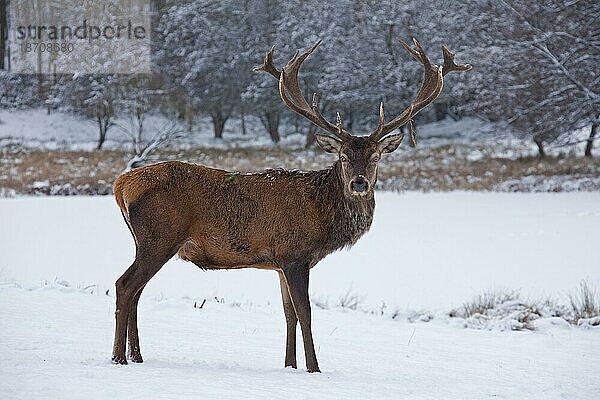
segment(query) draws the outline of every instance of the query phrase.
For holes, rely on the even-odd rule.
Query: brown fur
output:
[[[311,257],[311,267],[323,256],[343,246],[353,244],[359,235],[341,243],[334,243],[327,237],[331,230],[326,228],[332,224],[336,215],[335,202],[330,202],[327,196],[319,192],[321,180],[331,178],[333,169],[311,172],[272,170],[257,174],[239,174],[175,161],[156,164],[131,171],[122,175],[115,181],[114,190],[116,201],[127,219],[131,221],[130,206],[134,204],[141,205],[163,195],[168,195],[168,207],[176,218],[170,223],[184,226],[181,246],[178,251],[179,256],[186,261],[191,261],[206,269],[222,269],[248,267],[264,268],[268,264],[273,270],[279,262],[305,255]],[[322,249],[318,257],[310,255],[317,243],[329,244],[326,249]],[[367,199],[352,199],[368,211]],[[362,228],[368,229],[369,217]],[[302,243],[311,244],[307,249]],[[322,200],[315,204],[314,199]]]
[[[310,327],[310,306],[308,298],[308,271],[320,260],[333,251],[354,244],[371,226],[375,201],[371,189],[366,195],[352,196],[346,176],[349,167],[340,162],[325,170],[305,172],[281,170],[268,170],[262,173],[242,174],[175,161],[146,166],[123,174],[114,182],[115,199],[136,241],[136,260],[117,282],[117,301],[115,342],[113,360],[119,363],[126,363],[124,355],[126,330],[129,336],[131,360],[142,362],[137,331],[137,302],[145,284],[174,253],[204,269],[222,269],[253,268],[276,270],[280,272],[283,293],[290,293],[283,299],[288,323],[291,317],[290,308],[294,301],[294,320],[300,320],[307,354],[307,367],[309,371],[318,371]],[[292,361],[292,350],[295,346],[295,338],[289,338],[293,329],[289,326],[286,365],[296,367],[295,354]]]
[[[128,205],[131,204],[147,191],[158,184],[167,180],[168,176],[164,168],[154,168],[150,170],[146,168],[138,168],[122,174],[115,180],[113,187],[113,191],[118,205],[123,213],[127,214]],[[160,165],[160,163],[154,165]]]

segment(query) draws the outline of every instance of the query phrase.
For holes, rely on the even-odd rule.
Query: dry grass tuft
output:
[[[535,321],[541,318],[561,318],[565,325],[571,324],[587,328],[600,325],[600,299],[596,290],[589,282],[583,280],[576,293],[569,295],[569,304],[560,304],[549,298],[539,301],[523,300],[517,291],[503,292],[485,292],[462,305],[460,308],[450,311],[447,316],[463,319],[465,327],[480,329],[523,330],[532,330],[536,329]]]
[[[580,324],[581,320],[597,319],[600,315],[600,299],[596,290],[592,285],[585,280],[581,280],[578,292],[569,295],[570,305],[573,313],[572,322],[574,324]],[[591,322],[594,325],[600,324],[600,320]]]
[[[338,302],[338,306],[342,308],[345,308],[353,310],[357,310],[359,307],[362,301],[362,299],[359,295],[355,293],[350,290],[348,290],[345,295],[340,298]]]
[[[518,299],[519,295],[518,291],[501,292],[499,291],[492,291],[490,292],[485,292],[473,298],[472,300],[465,303],[458,309],[450,311],[449,316],[452,317],[468,318],[478,314],[483,315],[487,315],[489,311],[497,308],[504,303],[511,301],[515,301]]]

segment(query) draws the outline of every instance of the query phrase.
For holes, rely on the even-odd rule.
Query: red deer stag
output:
[[[454,54],[443,47],[444,64],[440,66],[431,63],[420,44],[414,39],[414,48],[402,42],[405,49],[424,66],[424,80],[415,100],[399,116],[385,123],[383,104],[380,105],[378,127],[368,136],[354,136],[344,129],[338,113],[336,125],[329,122],[320,114],[315,95],[310,106],[303,96],[298,80],[298,72],[304,60],[315,51],[320,42],[302,54],[297,53],[280,72],[273,64],[273,48],[267,53],[262,66],[256,68],[272,75],[279,83],[279,92],[284,104],[333,136],[317,135],[317,141],[324,151],[338,155],[338,160],[327,169],[307,172],[279,170],[269,170],[260,173],[240,174],[177,161],[160,163],[132,170],[119,176],[114,185],[115,198],[134,239],[136,247],[135,261],[116,282],[116,324],[112,361],[119,364],[126,364],[125,349],[127,336],[129,341],[129,354],[131,362],[142,362],[137,325],[137,305],[143,288],[168,260],[176,254],[205,270],[251,268],[275,270],[279,275],[283,306],[287,327],[285,366],[296,368],[296,325],[300,323],[308,372],[319,372],[311,329],[311,308],[309,300],[309,270],[326,256],[339,249],[352,246],[370,227],[375,206],[374,195],[378,162],[382,154],[396,150],[403,139],[403,134],[387,135],[410,121],[422,109],[439,96],[445,75],[450,72],[470,70],[470,65],[454,64]]]

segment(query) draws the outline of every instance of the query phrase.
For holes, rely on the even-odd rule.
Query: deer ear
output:
[[[391,135],[385,137],[380,141],[378,143],[378,151],[381,153],[390,153],[396,150],[399,146],[404,138],[404,134],[397,134]]]
[[[316,134],[316,140],[319,145],[325,152],[332,153],[339,153],[341,146],[342,142],[330,136],[320,134]]]

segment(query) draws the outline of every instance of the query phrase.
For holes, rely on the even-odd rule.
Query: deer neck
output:
[[[352,196],[348,194],[343,181],[341,173],[341,162],[337,161],[332,167],[325,171],[325,178],[323,184],[328,187],[321,189],[321,193],[326,195],[322,198],[324,202],[323,206],[329,210],[327,217],[329,224],[328,240],[330,246],[335,250],[345,247],[352,246],[362,235],[368,231],[372,223],[375,203],[373,190],[365,196]]]

